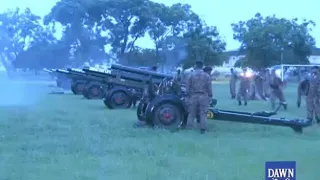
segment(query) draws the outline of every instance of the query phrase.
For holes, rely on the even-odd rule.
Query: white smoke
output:
[[[48,90],[47,85],[48,87],[48,83],[46,84],[21,80],[10,80],[7,75],[6,72],[0,72],[0,88],[1,86],[0,95],[0,107],[3,106],[25,106],[34,105],[38,102],[47,94]]]

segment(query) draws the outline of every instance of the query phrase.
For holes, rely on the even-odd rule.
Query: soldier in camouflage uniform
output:
[[[210,77],[213,69],[211,68],[213,67],[208,66],[207,65],[204,69],[203,67],[203,71],[209,75]]]
[[[230,71],[231,74],[229,84],[230,92],[232,100],[233,99],[235,99],[236,95],[236,86],[237,74],[235,73],[233,68],[231,68]]]
[[[270,97],[272,107],[274,110],[275,106],[275,103],[277,99],[279,100],[281,105],[283,106],[286,111],[287,107],[287,102],[286,102],[282,88],[284,83],[281,79],[281,78],[276,75],[275,70],[272,70],[271,75],[270,85],[271,89],[271,99]]]
[[[271,77],[269,70],[270,69],[265,69],[264,75],[263,78],[263,93],[264,97],[269,98],[270,96],[270,75]]]
[[[309,89],[306,98],[307,114],[307,118],[309,121],[313,121],[314,117],[316,118],[317,124],[320,124],[320,71],[319,67],[315,66],[317,67],[313,67],[312,72],[312,76],[309,82]]]
[[[300,108],[301,104],[301,100],[302,96],[307,96],[309,88],[309,79],[306,78],[306,79],[301,82],[298,86],[297,91],[297,107]]]
[[[206,127],[207,115],[206,115],[209,107],[210,101],[212,97],[212,86],[211,79],[209,75],[203,71],[203,62],[199,61],[197,61],[195,70],[191,75],[188,80],[186,89],[186,93],[190,100],[189,106],[188,109],[189,113],[187,123],[187,128],[192,128],[195,119],[197,115],[198,114],[199,114],[201,133],[205,133]]]
[[[240,76],[240,82],[237,95],[238,105],[241,106],[242,104],[242,100],[244,101],[244,105],[247,106],[248,94],[248,93],[250,86],[250,78],[246,76],[247,72],[247,70],[245,67],[243,70],[243,75]]]

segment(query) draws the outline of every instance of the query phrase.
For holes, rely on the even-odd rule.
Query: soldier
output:
[[[260,98],[260,99],[265,100],[266,100],[265,96],[264,95],[263,83],[264,79],[264,73],[261,71],[259,71],[255,77],[254,82],[256,88],[256,92]]]
[[[274,110],[275,106],[275,103],[276,99],[279,99],[280,103],[284,108],[286,111],[287,107],[287,102],[286,102],[282,88],[284,84],[280,77],[278,77],[274,69],[273,69],[271,73],[270,88],[271,86],[271,99],[270,97],[272,107]]]
[[[213,69],[211,68],[213,67],[207,66],[203,68],[203,71],[209,75],[210,77]]]
[[[247,106],[248,94],[248,93],[250,86],[250,79],[251,78],[247,77],[247,69],[245,68],[244,67],[242,75],[240,77],[240,82],[237,95],[238,105],[241,106],[242,104],[242,100],[244,101],[244,105]]]
[[[236,73],[235,73],[233,68],[231,68],[230,71],[231,74],[229,84],[230,92],[232,100],[233,99],[235,99],[236,95],[236,83],[237,77]]]
[[[263,77],[263,94],[266,99],[270,97],[270,75],[271,77],[269,70],[270,69],[265,69]]]
[[[212,86],[211,79],[209,75],[203,71],[203,62],[197,60],[195,70],[190,76],[187,83],[186,92],[187,96],[189,96],[190,100],[189,106],[188,109],[189,113],[187,123],[187,128],[191,128],[195,119],[197,114],[199,114],[201,134],[205,133],[206,127],[207,116],[206,116],[212,96]]]
[[[139,100],[138,92],[134,89],[131,90],[132,96],[131,95],[132,100],[131,98],[132,102],[132,107],[135,108],[138,100]]]
[[[301,104],[301,97],[303,96],[307,96],[309,88],[309,79],[305,79],[305,80],[301,82],[298,86],[297,91],[297,107],[300,108]]]
[[[315,118],[317,122],[317,124],[320,124],[320,68],[317,66],[316,66],[312,68],[312,76],[309,82],[309,89],[306,97],[307,113],[307,119],[312,122],[315,115]]]

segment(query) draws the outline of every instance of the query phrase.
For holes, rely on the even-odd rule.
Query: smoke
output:
[[[180,66],[187,57],[188,56],[188,52],[186,48],[186,43],[183,39],[175,37],[170,37],[172,38],[167,38],[170,39],[166,42],[167,47],[165,48],[164,49],[164,55],[165,59],[164,66],[166,66],[168,68]]]
[[[36,81],[16,80],[10,80],[7,75],[6,72],[0,71],[0,107],[7,106],[29,106],[36,105],[47,93],[47,85],[35,82]]]

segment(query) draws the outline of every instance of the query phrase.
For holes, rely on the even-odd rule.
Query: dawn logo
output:
[[[294,161],[273,161],[269,162],[266,162],[265,165],[265,179],[268,180],[296,180],[296,162]]]

